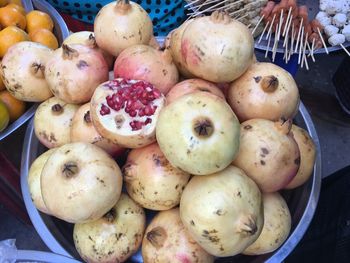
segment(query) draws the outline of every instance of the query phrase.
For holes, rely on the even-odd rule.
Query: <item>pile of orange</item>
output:
[[[10,47],[15,44],[22,41],[31,41],[40,43],[54,49],[58,49],[58,42],[56,37],[53,32],[54,24],[50,16],[46,13],[38,10],[34,10],[27,13],[26,12],[22,5],[21,0],[0,0],[0,65],[2,58]],[[26,108],[25,102],[19,100],[12,96],[6,89],[0,71],[0,132],[10,123],[16,120],[25,112]]]
[[[53,32],[53,28],[54,26],[53,21],[50,16],[46,13],[38,10],[34,10],[27,13],[26,12],[23,7],[20,0],[0,0],[0,59],[4,56],[10,46],[21,41],[29,41],[38,42],[54,49],[58,48],[58,42],[56,37]]]

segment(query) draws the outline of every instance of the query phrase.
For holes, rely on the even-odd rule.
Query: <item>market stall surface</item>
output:
[[[316,63],[312,64],[310,71],[303,70],[299,70],[296,76],[296,80],[300,88],[301,98],[309,112],[312,118],[320,140],[322,159],[322,176],[325,177],[346,166],[350,165],[350,116],[343,111],[335,97],[335,88],[332,82],[332,77],[345,56],[344,52],[340,51],[327,55],[318,55]],[[49,251],[36,232],[34,227],[21,221],[15,216],[7,211],[0,201],[0,240],[11,239],[16,239],[16,245],[18,249],[32,250]],[[23,140],[26,126],[24,126],[15,132],[7,139],[0,143],[0,151],[3,153],[19,168],[20,164]],[[264,61],[263,54],[258,52],[257,56],[260,61]]]

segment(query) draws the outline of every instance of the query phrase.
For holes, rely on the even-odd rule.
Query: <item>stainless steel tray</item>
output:
[[[301,102],[295,121],[297,125],[307,130],[315,142],[317,149],[317,154],[312,177],[303,186],[291,191],[285,191],[282,193],[286,200],[292,215],[292,230],[290,236],[282,246],[276,252],[260,256],[252,257],[239,255],[234,257],[216,259],[216,262],[237,262],[241,263],[252,262],[282,262],[292,251],[302,238],[310,223],[314,214],[317,204],[319,196],[321,184],[321,157],[319,141],[317,134],[310,116],[303,104]],[[31,164],[40,154],[46,150],[36,137],[33,128],[33,121],[32,119],[27,128],[23,147],[21,169],[21,186],[23,197],[27,211],[31,220],[39,235],[45,243],[54,253],[77,259],[79,260],[80,258],[74,246],[72,235],[73,225],[40,212],[35,207],[31,199],[28,187],[27,180],[28,172]],[[140,251],[131,258],[132,262],[142,262]],[[148,211],[147,214],[152,216],[152,212]]]
[[[316,16],[319,11],[319,0],[299,0],[297,4],[304,4],[308,6],[309,10],[309,20],[313,20]],[[268,41],[263,36],[263,40],[258,44],[256,40],[255,46],[256,49],[267,51],[266,50],[272,51],[273,42],[274,38],[272,37],[271,39],[270,46],[271,47],[267,48],[268,44]],[[343,49],[339,46],[327,46],[328,51],[331,52],[337,51]],[[283,42],[284,41],[280,41],[277,48],[277,53],[284,53]],[[314,54],[317,54],[326,53],[326,52],[325,48],[321,48],[317,50],[315,50]],[[349,43],[348,41],[343,44],[345,48],[350,46],[350,42]],[[259,39],[260,37],[259,35],[255,40]],[[308,54],[309,52],[307,49],[306,53]],[[325,39],[325,40],[327,44],[327,40]]]
[[[34,9],[40,10],[49,14],[53,20],[54,24],[54,32],[57,38],[59,43],[61,44],[65,38],[69,35],[69,32],[66,24],[62,18],[59,14],[50,4],[43,0],[34,0],[32,1],[22,0],[22,4],[27,12]],[[4,131],[0,132],[0,141],[8,136],[20,127],[30,119],[34,115],[35,111],[38,106],[38,103],[28,103],[29,106],[26,112],[19,118],[8,126]]]

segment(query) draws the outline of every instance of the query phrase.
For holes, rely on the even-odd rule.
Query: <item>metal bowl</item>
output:
[[[218,258],[216,262],[237,262],[241,263],[250,262],[282,262],[293,250],[302,238],[310,223],[314,214],[318,201],[321,184],[321,158],[319,140],[311,118],[303,104],[301,102],[299,111],[295,119],[295,124],[307,130],[315,142],[317,149],[317,154],[312,177],[302,186],[296,189],[282,192],[288,204],[292,217],[292,227],[291,234],[283,245],[275,252],[260,256],[247,256],[239,255],[234,257],[222,258]],[[36,137],[33,128],[33,119],[28,126],[25,137],[22,155],[21,172],[21,188],[26,208],[32,222],[38,233],[47,246],[55,253],[80,260],[80,258],[74,246],[73,239],[73,225],[38,211],[34,205],[31,199],[28,187],[27,178],[29,169],[33,161],[42,153],[46,150]],[[140,251],[131,258],[131,262],[142,262]],[[148,219],[155,213],[147,211]]]
[[[57,38],[59,43],[61,44],[65,38],[69,35],[69,32],[66,24],[62,18],[59,14],[50,4],[45,1],[41,0],[36,0],[30,1],[24,0],[26,1],[22,1],[24,7],[27,12],[31,10],[36,9],[48,13],[51,17],[54,23],[54,33]],[[34,114],[39,103],[27,103],[27,111],[19,118],[8,126],[4,131],[0,132],[0,141],[8,136],[29,120]]]

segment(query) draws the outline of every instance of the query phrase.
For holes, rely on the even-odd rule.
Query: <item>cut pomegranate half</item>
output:
[[[137,80],[131,80],[120,78],[102,83],[95,91],[90,103],[90,110],[93,123],[98,132],[104,137],[122,146],[129,148],[138,148],[149,144],[155,141],[155,129],[156,123],[159,113],[165,102],[165,98],[163,94],[151,84],[145,81]]]

